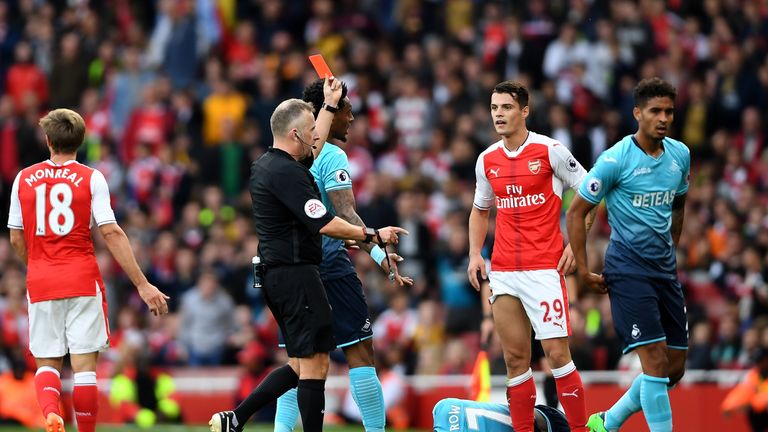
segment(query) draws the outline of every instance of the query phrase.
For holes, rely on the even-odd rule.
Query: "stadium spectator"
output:
[[[232,310],[234,306],[232,299],[220,285],[219,279],[213,269],[208,268],[202,270],[194,287],[183,295],[179,312],[181,322],[179,338],[188,351],[188,363],[193,366],[209,366],[221,364],[227,347],[227,341],[234,332],[235,326]]]

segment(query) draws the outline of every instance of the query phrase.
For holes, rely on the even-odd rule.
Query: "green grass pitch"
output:
[[[210,428],[202,426],[159,425],[146,429],[142,429],[135,426],[123,425],[100,425],[96,428],[98,432],[143,432],[147,431],[160,432],[208,432]],[[362,426],[355,426],[333,427],[325,427],[323,431],[332,432],[342,432],[363,431]],[[272,432],[273,428],[269,426],[257,425],[249,425],[244,432]],[[26,432],[32,430],[21,427],[0,425],[0,431],[5,432]],[[76,430],[73,425],[68,425],[67,431],[72,431]],[[416,429],[410,429],[402,432],[421,432]]]

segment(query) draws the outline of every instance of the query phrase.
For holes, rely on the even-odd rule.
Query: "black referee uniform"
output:
[[[334,218],[321,202],[319,191],[309,170],[285,151],[272,147],[251,166],[250,190],[257,234],[259,238],[259,254],[266,267],[263,284],[265,298],[284,336],[287,352],[290,357],[304,358],[316,353],[332,351],[337,346],[333,335],[331,310],[318,270],[322,257],[321,236],[318,231]]]

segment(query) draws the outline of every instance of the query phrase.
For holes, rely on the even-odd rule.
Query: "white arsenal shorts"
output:
[[[547,270],[512,271],[490,271],[489,276],[491,292],[490,302],[493,303],[498,296],[509,295],[519,298],[522,303],[535,333],[536,340],[566,337],[570,335],[570,324],[568,304],[568,297],[564,277],[555,269]]]
[[[102,291],[98,286],[96,296],[86,296],[44,301],[29,304],[29,310],[30,350],[35,358],[55,358],[62,357],[68,352],[74,354],[83,354],[107,350],[109,334],[107,316],[107,303]]]

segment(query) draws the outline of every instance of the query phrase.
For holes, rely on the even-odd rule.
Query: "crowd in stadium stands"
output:
[[[205,0],[107,1],[13,0],[0,3],[0,212],[7,216],[10,186],[19,169],[48,157],[38,118],[50,108],[69,107],[83,114],[89,130],[79,160],[104,172],[112,192],[112,204],[150,280],[171,297],[171,316],[151,317],[96,235],[97,257],[107,285],[114,349],[102,357],[105,368],[116,374],[122,345],[142,347],[138,355],[159,366],[252,364],[256,377],[275,355],[276,328],[259,290],[251,288],[250,260],[257,250],[247,188],[249,166],[271,142],[269,116],[280,100],[301,95],[302,87],[316,78],[306,55],[322,52],[335,74],[347,84],[355,118],[346,144],[360,217],[370,226],[400,225],[411,232],[396,248],[405,259],[399,270],[417,281],[408,291],[390,284],[366,254],[352,252],[372,310],[376,349],[397,374],[467,374],[479,344],[480,298],[467,282],[467,222],[474,189],[477,154],[497,139],[490,123],[489,98],[493,85],[507,78],[522,81],[533,89],[529,129],[557,138],[589,169],[600,152],[637,127],[632,115],[634,84],[643,77],[660,76],[678,87],[674,137],[687,143],[692,153],[692,176],[678,263],[688,302],[691,336],[689,369],[746,368],[753,349],[768,342],[768,4],[754,0],[514,0],[508,1],[428,0]],[[574,361],[580,370],[623,368],[607,297],[578,292],[575,280],[569,280]],[[3,233],[0,242],[0,372],[9,371],[27,341],[24,270]],[[589,238],[591,264],[598,272],[609,231],[603,211]],[[505,372],[497,341],[490,349],[494,373]]]

